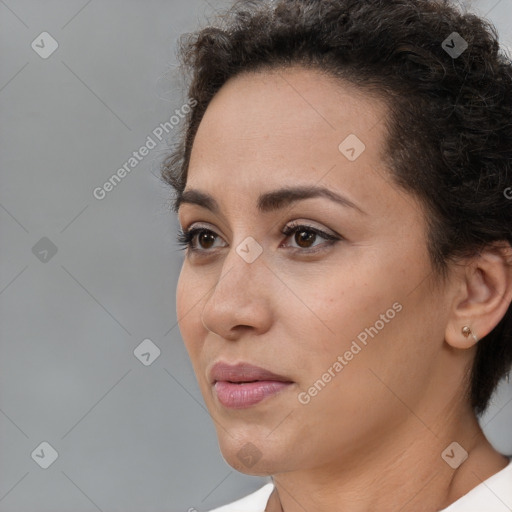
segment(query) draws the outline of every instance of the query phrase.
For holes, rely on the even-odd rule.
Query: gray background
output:
[[[212,421],[206,411],[177,326],[175,308],[175,287],[183,258],[174,241],[178,221],[166,209],[170,192],[159,180],[159,167],[177,126],[102,201],[93,197],[93,189],[102,186],[186,100],[175,66],[175,43],[178,35],[204,24],[226,3],[201,0],[0,0],[0,137],[1,151],[0,224],[1,228],[0,303],[1,354],[0,366],[0,512],[121,511],[204,511],[251,492],[269,480],[238,474],[221,458]],[[503,383],[482,423],[493,444],[504,453],[512,454],[512,384]],[[512,47],[512,0],[471,1],[473,9],[495,21],[506,44]],[[147,338],[161,350],[160,356],[147,366],[134,356],[134,349]],[[60,46],[45,60],[30,47],[34,40],[47,51],[50,44],[37,38],[46,30]],[[49,459],[49,450],[38,446],[45,440],[58,452],[58,458],[45,470],[35,462]]]

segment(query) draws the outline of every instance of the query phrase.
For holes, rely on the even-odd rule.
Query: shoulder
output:
[[[503,469],[486,480],[455,502],[440,512],[480,512],[484,510],[487,512],[509,512],[512,508],[512,457],[509,464]],[[274,487],[272,483],[268,483],[251,494],[229,504],[211,510],[208,512],[264,512],[271,493]]]
[[[272,483],[268,483],[256,491],[234,502],[209,511],[210,512],[264,512],[271,493],[274,487]]]
[[[484,510],[487,512],[509,512],[512,508],[512,457],[509,464],[503,469],[480,484],[458,500],[439,512],[480,512]]]

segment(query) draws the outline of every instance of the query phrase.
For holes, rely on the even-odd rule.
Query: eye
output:
[[[319,247],[317,246],[310,246],[309,244],[315,241],[320,237],[329,242],[323,246],[330,246],[342,238],[329,234],[317,228],[302,224],[296,224],[292,223],[291,225],[287,225],[281,232],[288,237],[295,234],[293,240],[298,244],[298,250],[303,249],[307,250],[299,252],[317,252],[319,249],[310,250],[311,247]],[[291,247],[296,250],[297,248],[293,247]]]
[[[330,246],[343,238],[341,237],[329,234],[317,228],[302,224],[292,224],[284,227],[281,233],[288,237],[295,235],[294,240],[298,246],[290,246],[295,251],[305,253],[318,252],[317,245],[311,245],[320,237],[329,242],[323,246]],[[215,232],[206,228],[197,227],[190,230],[179,230],[177,237],[177,243],[182,246],[182,250],[189,248],[191,252],[204,253],[209,252],[214,246],[215,241],[218,236]],[[196,247],[198,242],[202,248]],[[320,250],[324,248],[320,244]]]
[[[196,241],[196,235],[199,241],[200,240],[208,245],[211,242],[215,242],[215,237],[219,236],[211,230],[204,228],[196,228],[189,230],[179,230],[177,237],[177,243],[182,246],[182,250],[189,248],[191,251],[204,252],[202,249],[198,249],[194,243],[192,243]],[[212,246],[206,248],[207,251]]]

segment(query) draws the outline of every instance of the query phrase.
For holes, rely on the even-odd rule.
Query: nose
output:
[[[207,295],[202,312],[202,322],[204,327],[223,338],[231,340],[235,340],[245,332],[251,330],[258,334],[266,332],[270,327],[272,320],[273,285],[271,281],[277,279],[266,265],[263,251],[254,259],[254,252],[248,258],[246,250],[254,250],[249,240],[231,248],[227,255],[214,285],[209,285],[210,291]]]

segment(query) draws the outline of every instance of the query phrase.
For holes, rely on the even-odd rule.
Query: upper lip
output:
[[[260,381],[270,381],[293,382],[288,378],[265,369],[245,362],[241,362],[235,365],[231,365],[224,362],[218,362],[210,369],[210,379],[212,384],[218,381],[243,382]]]

